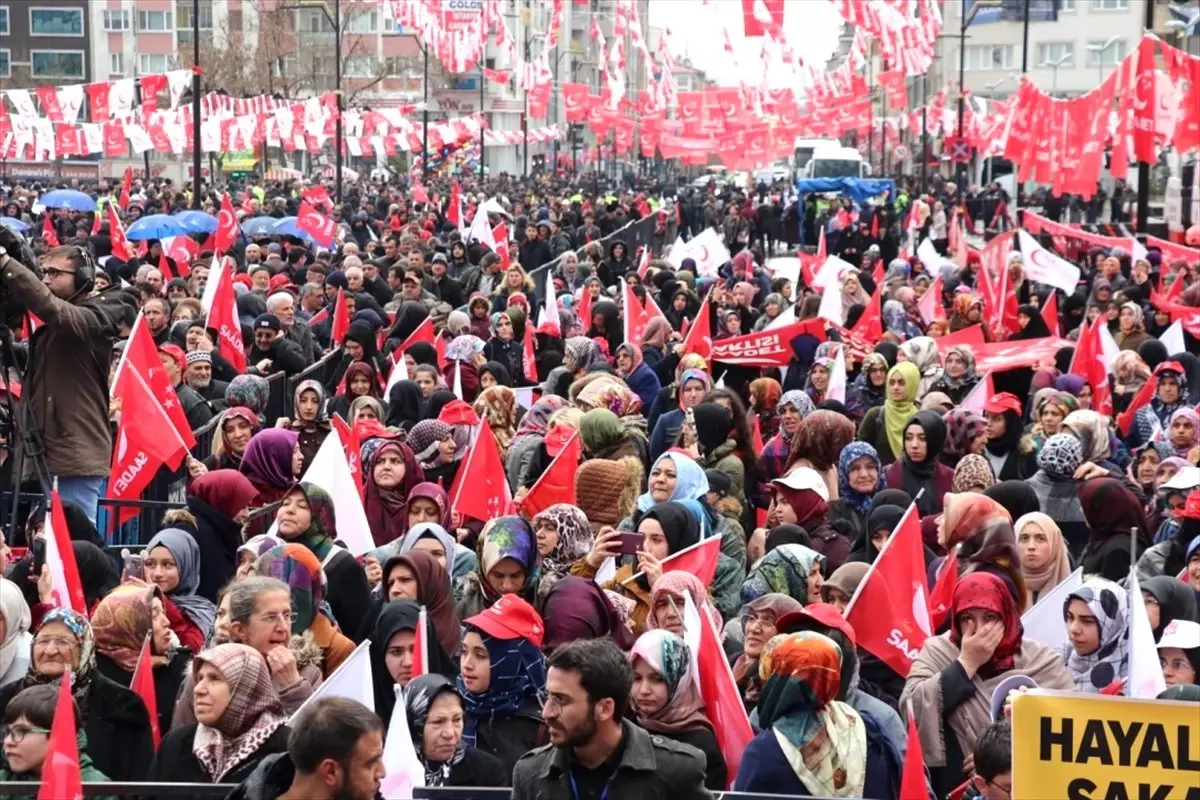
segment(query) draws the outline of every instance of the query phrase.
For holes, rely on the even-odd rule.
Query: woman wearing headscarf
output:
[[[887,488],[902,489],[915,499],[920,516],[927,516],[939,513],[942,509],[942,497],[952,489],[954,471],[940,462],[937,456],[945,440],[946,426],[940,415],[932,411],[919,411],[905,424],[902,455],[900,459],[892,463],[886,471]]]
[[[1082,446],[1074,434],[1060,433],[1052,436],[1046,441],[1037,456],[1038,471],[1024,483],[1035,492],[1040,509],[1058,523],[1071,551],[1077,554],[1082,551],[1088,540],[1088,526],[1079,500],[1079,485],[1073,477],[1083,460]]]
[[[883,405],[886,395],[886,380],[889,367],[886,358],[878,352],[871,352],[864,357],[859,374],[850,385],[847,394],[847,410],[854,421],[861,421],[870,410]]]
[[[288,729],[286,716],[265,660],[257,650],[243,644],[227,643],[202,652],[194,658],[191,665],[197,722],[171,729],[164,739],[145,780],[154,783],[179,782],[202,784],[239,783],[247,778],[264,758],[274,754],[287,752]]]
[[[1121,305],[1118,317],[1118,329],[1114,334],[1113,338],[1122,351],[1132,351],[1136,353],[1139,347],[1146,342],[1154,338],[1146,332],[1143,308],[1134,302],[1127,302]]]
[[[775,436],[779,429],[778,403],[780,402],[782,390],[778,382],[772,378],[759,378],[752,381],[749,386],[750,402],[749,414],[752,424],[757,424],[761,441],[766,442]]]
[[[884,477],[882,467],[875,449],[868,443],[854,441],[842,448],[838,458],[838,488],[837,497],[829,502],[828,518],[832,527],[853,543],[864,533],[871,502],[878,491],[884,488]]]
[[[763,596],[772,593],[785,594],[803,604],[820,601],[821,569],[826,561],[824,556],[811,548],[796,544],[783,544],[769,551],[750,571],[742,587],[742,604],[749,604]]]
[[[956,549],[959,576],[974,572],[987,572],[1000,578],[1012,596],[1017,607],[1024,608],[1028,603],[1028,594],[1021,569],[1021,562],[1011,518],[1007,510],[985,495],[970,493],[946,495],[945,512],[937,523],[937,544],[948,553]],[[946,561],[939,557],[928,566],[927,577],[930,586],[934,586]]]
[[[424,787],[505,787],[511,782],[501,762],[490,754],[465,743],[461,720],[465,713],[464,701],[453,679],[440,674],[428,674],[413,679],[404,691],[405,713],[416,754],[424,769]]]
[[[327,416],[339,415],[353,425],[351,409],[354,401],[362,397],[378,398],[378,380],[375,365],[365,361],[354,361],[346,369],[342,381],[338,386],[339,391],[327,403]]]
[[[1047,337],[1052,335],[1038,307],[1030,304],[1023,304],[1018,306],[1017,315],[1019,330],[1010,337],[1009,341],[1020,341],[1037,339]]]
[[[639,346],[627,342],[618,347],[616,353],[616,364],[618,373],[625,381],[633,392],[640,398],[643,408],[649,409],[661,388],[660,380],[651,367],[646,364]]]
[[[323,607],[327,597],[327,580],[321,564],[313,553],[302,544],[290,543],[267,550],[255,562],[255,572],[259,575],[276,578],[289,586],[293,619],[291,625],[291,635],[309,638],[320,650],[320,665],[323,676],[330,676],[354,650],[354,643],[338,629]]]
[[[45,615],[33,641],[31,661],[24,678],[0,688],[0,708],[5,707],[22,690],[31,686],[50,684],[55,686],[69,669],[71,676],[71,693],[79,709],[88,744],[87,750],[95,767],[112,781],[142,780],[154,757],[146,706],[136,694],[97,671],[95,667],[94,634],[90,623],[85,617],[68,608],[54,608]]]
[[[234,406],[227,409],[221,413],[217,426],[219,433],[213,437],[210,455],[203,461],[205,468],[211,471],[219,469],[239,469],[243,455],[252,437],[259,432],[261,424],[258,414],[250,408],[242,406]]]
[[[404,689],[413,677],[414,668],[419,667],[414,662],[414,644],[420,621],[421,605],[414,599],[401,597],[387,601],[380,610],[371,635],[370,653],[376,714],[388,725],[397,701],[397,688]],[[431,617],[427,617],[426,628],[423,632],[430,673],[453,679],[457,672],[453,660],[442,644]]]
[[[450,575],[456,590],[465,576],[474,570],[477,562],[475,553],[455,541],[443,525],[435,523],[421,523],[410,528],[401,539],[388,546],[382,554],[375,550],[381,557],[380,563],[386,563],[393,555],[406,553],[415,550],[423,550],[433,556]]]
[[[1155,383],[1154,393],[1149,403],[1136,411],[1134,415],[1134,421],[1126,440],[1130,446],[1137,447],[1150,441],[1169,426],[1172,415],[1178,410],[1185,407],[1189,401],[1188,395],[1189,379],[1179,361],[1173,359],[1161,363],[1155,367],[1151,380]]]
[[[455,338],[446,346],[445,363],[442,369],[442,376],[448,386],[456,386],[456,379],[461,384],[463,400],[472,404],[477,397],[480,387],[478,369],[488,360],[484,353],[484,342],[474,335],[463,335]]]
[[[440,484],[447,487],[452,486],[462,459],[465,454],[456,444],[454,426],[435,419],[426,419],[416,424],[408,433],[405,443],[412,452],[426,481]]]
[[[3,619],[3,636],[0,640],[0,689],[24,678],[30,664],[33,637],[30,632],[31,620],[30,608],[19,588],[11,580],[0,578],[0,615]]]
[[[1196,596],[1189,585],[1179,580],[1174,576],[1160,575],[1148,579],[1140,584],[1144,602],[1155,642],[1160,641],[1165,630],[1174,620],[1181,620],[1195,622],[1200,619]]]
[[[366,637],[370,605],[370,590],[363,568],[349,552],[337,542],[337,521],[332,500],[325,490],[309,482],[302,482],[294,486],[284,497],[277,516],[277,534],[286,542],[304,545],[315,555],[324,572],[327,599],[334,619],[343,634],[356,643]]]
[[[510,491],[515,492],[522,486],[531,485],[533,481],[529,481],[530,470],[538,452],[538,448],[544,441],[549,429],[549,421],[552,414],[567,405],[565,398],[550,394],[538,400],[523,416],[509,444],[505,460],[505,469],[510,485]]]
[[[777,634],[777,622],[787,614],[801,611],[805,600],[798,600],[785,593],[769,592],[746,604],[741,611],[742,652],[733,664],[732,671],[747,712],[752,711],[758,702],[762,686],[758,670],[758,662],[767,643]]]
[[[387,427],[409,431],[423,418],[422,397],[420,389],[416,382],[411,380],[399,380],[390,389],[387,400],[387,413],[384,421]]]
[[[773,494],[773,501],[768,517],[768,525],[791,524],[801,526],[810,537],[812,548],[821,554],[825,560],[826,572],[830,572],[843,564],[850,551],[850,540],[832,527],[827,518],[828,510],[826,487],[821,475],[810,467],[794,467],[786,476],[772,482],[768,488]]]
[[[545,737],[545,724],[541,716],[542,696],[546,682],[546,661],[542,651],[544,624],[540,616],[527,602],[516,596],[505,596],[497,609],[466,618],[459,663],[460,672],[456,685],[464,700],[466,715],[463,737],[467,743],[493,755],[502,762],[506,775],[511,774],[515,762]]]
[[[879,722],[838,700],[844,656],[841,648],[830,637],[810,631],[778,635],[768,643],[758,665],[763,687],[757,710],[762,731],[746,746],[733,789],[741,792],[834,797],[894,797],[899,791],[902,756],[882,731]]]
[[[159,731],[166,731],[170,726],[177,696],[186,674],[192,656],[188,651],[178,649],[165,615],[162,593],[157,587],[128,584],[116,588],[98,604],[92,616],[97,671],[122,686],[130,686],[145,643],[149,638],[151,666],[157,711]]]
[[[921,376],[918,391],[915,400],[920,400],[943,375],[938,348],[935,340],[924,336],[919,336],[901,343],[899,351],[903,356],[905,361],[912,363],[918,370]]]
[[[479,417],[488,424],[499,453],[502,463],[506,456],[507,448],[515,433],[517,414],[516,396],[512,389],[505,386],[493,386],[480,392],[475,401],[474,408]]]
[[[693,605],[699,613],[708,617],[719,637],[723,631],[724,621],[710,597],[708,588],[697,576],[682,570],[673,570],[662,575],[655,581],[650,600],[650,611],[646,623],[648,630],[664,628],[680,636],[684,635],[684,619],[685,595],[690,596]]]
[[[200,575],[201,552],[196,540],[184,530],[177,528],[167,528],[155,535],[146,546],[143,564],[142,577],[145,582],[154,585],[162,592],[165,614],[180,643],[194,652],[201,650],[215,623],[216,607],[212,601],[198,594]]]
[[[278,428],[270,428],[256,434],[250,439],[238,470],[248,478],[258,491],[255,506],[265,506],[279,501],[293,484],[300,473],[299,435],[294,431]],[[256,530],[252,533],[266,532]]]
[[[646,423],[653,425],[650,441],[650,458],[655,459],[677,443],[687,417],[687,411],[700,405],[712,388],[712,377],[703,369],[690,368],[683,371],[678,381],[678,406],[664,411],[654,420],[653,410]]]
[[[1072,570],[1072,564],[1064,536],[1055,521],[1049,515],[1039,512],[1030,512],[1018,518],[1013,526],[1020,555],[1021,570],[1027,590],[1028,598],[1022,613],[1035,605],[1043,594],[1050,591],[1068,577]]]
[[[433,628],[434,633],[445,653],[453,653],[457,647],[460,634],[460,625],[453,603],[453,588],[451,576],[435,556],[422,550],[411,550],[391,557],[383,566],[380,592],[383,603],[399,599],[413,600],[426,609]]]
[[[701,467],[718,470],[729,476],[732,482],[731,496],[737,499],[744,507],[746,498],[746,466],[739,452],[735,437],[733,414],[729,407],[713,402],[703,402],[693,409],[695,441],[688,444],[694,444],[699,454],[698,462]],[[688,436],[686,428],[681,437]]]
[[[233,469],[220,469],[198,476],[188,487],[187,508],[196,521],[194,537],[204,556],[201,560],[197,594],[215,602],[218,591],[233,577],[237,567],[236,552],[243,542],[241,528],[246,512],[259,493],[247,477]]]
[[[1192,452],[1200,442],[1200,413],[1190,408],[1180,408],[1173,412],[1169,419],[1166,429],[1158,434],[1158,437],[1165,440],[1173,450],[1176,457],[1187,459],[1191,457]]]
[[[908,422],[919,409],[915,402],[921,382],[921,374],[916,366],[908,362],[902,362],[891,368],[887,376],[887,395],[884,404],[868,411],[859,428],[858,440],[868,442],[874,446],[882,464],[887,467],[903,454],[904,432]]]
[[[699,691],[692,678],[690,649],[681,637],[665,629],[647,631],[637,639],[629,655],[633,667],[634,679],[631,695],[631,703],[638,724],[647,731],[692,746],[704,754],[707,763],[705,786],[712,790],[723,791],[728,785],[726,764]]]
[[[512,388],[513,384],[512,377],[507,366],[497,361],[489,361],[479,369],[481,389],[486,389],[495,386],[502,386]]]
[[[815,470],[821,477],[826,487],[828,499],[837,499],[839,495],[839,481],[838,466],[840,453],[854,440],[855,432],[853,423],[843,414],[831,410],[819,409],[805,417],[801,425],[792,438],[790,460],[787,468],[806,467]]]
[[[999,481],[1020,480],[1027,478],[1036,471],[1036,461],[1031,440],[1023,439],[1022,404],[1016,396],[1007,392],[1002,392],[991,397],[985,402],[984,409],[987,420],[987,441],[984,453],[992,467],[994,474]]]
[[[930,387],[932,391],[941,392],[948,396],[955,405],[960,404],[963,400],[978,383],[981,378],[976,374],[975,357],[970,345],[954,345],[947,349],[942,376]]]
[[[834,364],[834,360],[826,357],[815,358],[806,378],[804,390],[816,406],[824,402],[829,386],[830,377]]]
[[[464,619],[485,610],[506,594],[517,594],[523,598],[532,598],[540,576],[540,559],[533,530],[527,521],[517,516],[501,516],[488,521],[480,534],[477,545],[478,569],[466,577],[463,583],[462,595],[457,607],[459,618]]]
[[[1098,695],[1115,683],[1128,677],[1130,633],[1127,591],[1115,583],[1099,578],[1091,578],[1067,596],[1062,608],[1068,640],[1063,647],[1063,658],[1079,692]]]
[[[969,454],[961,459],[955,468],[951,486],[952,493],[973,492],[981,493],[996,483],[990,465],[984,457],[976,454]]]
[[[1119,480],[1112,478],[1097,478],[1083,482],[1079,489],[1079,500],[1090,532],[1088,541],[1081,554],[1080,562],[1085,574],[1098,575],[1114,582],[1125,580],[1141,549],[1149,545],[1153,534],[1149,529],[1141,504],[1133,493]],[[1132,551],[1131,529],[1136,529],[1137,551]]]
[[[981,415],[961,409],[953,409],[942,416],[947,428],[947,435],[939,457],[946,466],[954,468],[963,457],[969,454],[982,454],[986,440],[987,420]]]
[[[298,446],[303,458],[300,475],[306,470],[326,437],[332,431],[325,409],[326,404],[324,388],[318,380],[304,380],[297,385],[294,395],[294,417],[287,422],[287,427],[298,434]]]
[[[886,332],[891,334],[901,341],[910,338],[916,338],[921,336],[921,330],[909,319],[902,303],[898,300],[885,300],[881,312],[882,323]]]
[[[915,713],[923,754],[930,771],[935,795],[942,796],[964,781],[963,766],[966,755],[973,752],[978,735],[991,723],[990,702],[994,689],[1009,675],[1022,674],[1032,678],[1039,688],[1072,692],[1076,686],[1059,653],[1031,639],[1024,639],[1019,610],[1001,579],[989,573],[971,573],[959,579],[952,599],[949,631],[927,639],[910,670],[900,702],[902,714]]]
[[[761,456],[759,460],[764,482],[768,483],[784,474],[790,461],[793,440],[802,425],[803,420],[815,411],[815,407],[807,394],[800,390],[793,390],[783,393],[777,405],[778,432],[766,442]]]
[[[585,557],[592,548],[594,538],[587,518],[579,508],[571,504],[562,503],[552,505],[536,514],[531,521],[535,536],[538,554],[542,560],[541,573],[536,596],[542,601],[557,581],[568,575],[571,567],[575,562]]]
[[[1040,449],[1048,438],[1062,431],[1062,425],[1067,416],[1078,409],[1078,404],[1074,397],[1054,389],[1049,389],[1037,392],[1033,404],[1033,418],[1035,422],[1031,429],[1032,440],[1035,448]],[[1043,395],[1039,401],[1038,396]]]
[[[424,474],[412,450],[403,442],[393,439],[373,438],[366,441],[361,447],[361,460],[364,488],[364,509],[375,544],[382,546],[401,536],[407,527],[406,510],[407,498],[412,489],[424,480]]]
[[[567,575],[556,582],[544,597],[539,597],[538,610],[545,622],[543,650],[548,656],[557,648],[576,640],[609,637],[624,651],[633,645],[634,638],[627,625],[625,610],[620,598],[613,593],[602,589],[593,580]]]

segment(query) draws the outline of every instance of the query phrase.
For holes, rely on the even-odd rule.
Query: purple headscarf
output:
[[[270,428],[255,434],[248,443],[239,468],[241,473],[257,485],[283,489],[292,486],[296,480],[292,473],[292,456],[299,439],[299,432],[280,428]]]

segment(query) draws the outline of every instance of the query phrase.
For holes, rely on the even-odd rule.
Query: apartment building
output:
[[[88,0],[0,0],[0,88],[22,88],[71,83],[84,83],[95,79],[92,55],[92,44],[95,38]]]

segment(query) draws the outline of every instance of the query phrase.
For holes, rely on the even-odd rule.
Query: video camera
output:
[[[0,224],[0,254],[6,254],[31,270],[40,278],[42,273],[39,261],[29,244],[22,236],[4,225]],[[0,279],[0,323],[10,329],[20,329],[26,309],[20,307],[12,297],[5,282]]]

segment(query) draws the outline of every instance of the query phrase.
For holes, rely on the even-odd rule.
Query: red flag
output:
[[[164,278],[164,290],[165,288],[165,282],[174,279],[176,276],[174,272],[171,268],[170,263],[167,258],[165,251],[160,250],[160,254],[158,267]]]
[[[930,595],[930,609],[932,630],[937,631],[948,618],[951,610],[953,594],[957,584],[958,569],[956,551],[952,550],[943,563],[939,575]]]
[[[41,319],[31,312],[26,312],[22,320],[22,325],[21,340],[28,342],[36,331],[39,328],[44,324]]]
[[[113,252],[122,260],[126,260],[130,258],[132,251],[121,224],[115,208],[109,203],[107,210],[109,225],[109,233]]]
[[[907,745],[899,794],[900,800],[928,800],[929,794],[926,781],[922,747],[916,723],[915,716],[910,709],[908,715]]]
[[[118,200],[118,204],[122,210],[127,209],[131,201],[130,193],[127,188],[122,188]]]
[[[499,451],[489,424],[485,421],[479,424],[479,431],[475,444],[470,450],[452,485],[450,493],[451,507],[465,518],[471,518],[483,521],[505,514],[512,502],[510,490]],[[469,491],[462,491],[467,484],[471,487]]]
[[[820,228],[817,250],[815,255],[810,261],[802,257],[801,262],[802,280],[805,286],[811,288],[814,286],[815,276],[814,268],[819,270],[828,258],[824,224]]]
[[[1132,106],[1134,113],[1132,121],[1132,137],[1135,158],[1140,162],[1152,164],[1156,162],[1155,143],[1155,121],[1156,113],[1160,101],[1156,94],[1156,77],[1155,62],[1158,48],[1155,39],[1148,37],[1142,37],[1136,53],[1137,69],[1132,101]]]
[[[428,192],[418,179],[414,177],[412,184],[411,190],[412,202],[417,203],[427,204],[430,202]]]
[[[333,320],[331,330],[331,342],[334,348],[340,346],[344,340],[350,326],[350,321],[345,298],[345,289],[339,288],[333,313]]]
[[[585,334],[591,325],[591,310],[592,300],[589,288],[585,285],[581,291],[581,295],[577,308],[577,317],[579,321],[581,329],[581,334]]]
[[[172,469],[177,469],[188,450],[173,427],[171,420],[139,370],[127,368],[119,394],[122,399],[122,412],[114,449],[107,494],[109,499],[126,500],[139,498],[161,465],[166,464]],[[119,525],[137,516],[137,507],[118,507],[116,524]],[[172,388],[173,408],[180,408]]]
[[[90,234],[93,236],[99,235],[101,231],[101,214],[97,211],[93,216],[93,222]]]
[[[495,242],[496,246],[495,250],[500,259],[502,269],[507,270],[511,263],[509,244],[509,235],[505,224],[502,220],[492,231],[493,238]]]
[[[361,464],[361,443],[356,428],[352,428],[339,414],[335,413],[330,417],[331,426],[338,434],[351,474],[355,481],[361,498],[364,493],[364,485]]]
[[[418,326],[393,352],[392,356],[394,360],[410,346],[418,342],[426,342],[430,344],[436,344],[432,316],[425,318]]]
[[[418,623],[414,631],[412,662],[410,679],[414,679],[429,673],[428,653],[429,649],[426,639],[428,632],[427,612],[426,607],[421,605],[418,616]]]
[[[43,217],[43,232],[42,237],[49,247],[58,247],[60,244],[49,212]]]
[[[752,444],[755,453],[762,453],[764,449],[764,443],[761,434],[761,426],[758,413],[755,413],[753,417],[752,434]]]
[[[714,578],[720,553],[720,536],[711,536],[668,557],[661,562],[662,571],[682,570],[693,574],[706,586],[710,586]]]
[[[783,25],[784,13],[784,5],[783,0],[742,0],[743,9],[744,35],[748,37],[759,37],[779,31]]]
[[[523,344],[523,370],[525,378],[532,384],[538,384],[534,340],[533,325],[531,321],[527,319],[524,327]],[[548,278],[548,282],[552,279]]]
[[[575,477],[582,451],[582,443],[578,431],[574,431],[563,448],[520,502],[519,506],[522,512],[530,519],[550,506],[558,503],[575,504]]]
[[[326,306],[312,316],[307,323],[309,327],[315,327],[324,321],[329,318],[330,311],[329,307]]]
[[[946,319],[946,313],[942,302],[943,286],[943,277],[939,274],[918,302],[918,311],[927,325],[937,318]]]
[[[218,351],[234,368],[239,373],[244,373],[248,364],[236,303],[236,297],[232,282],[232,270],[223,267],[217,277],[218,283],[206,322],[206,327],[218,330]]]
[[[296,219],[296,225],[297,229],[309,235],[316,242],[327,248],[332,246],[336,229],[336,223],[322,214],[307,202],[302,201]]]
[[[252,198],[249,189],[246,189],[243,194],[240,205],[241,209],[248,215],[253,214]]]
[[[151,732],[155,750],[157,750],[161,742],[161,734],[158,715],[157,702],[152,666],[151,646],[150,635],[147,635],[129,687],[143,702],[148,713]]]
[[[56,487],[51,492],[51,506],[44,524],[45,561],[50,571],[54,603],[56,607],[71,608],[85,617],[88,617],[88,609],[60,497]]]
[[[1173,370],[1181,374],[1186,372],[1178,361],[1165,361],[1155,367],[1153,378],[1145,382],[1126,410],[1117,415],[1118,428],[1122,436],[1127,435],[1137,411],[1148,404],[1155,395],[1158,385],[1158,375],[1165,370]]]
[[[160,359],[150,331],[143,317],[139,315],[113,378],[111,396],[124,398],[137,387],[127,382],[131,374],[137,373],[149,388],[150,394],[161,407],[178,435],[171,438],[179,442],[184,451],[196,445],[190,424]],[[177,468],[179,461],[175,460],[171,469]]]
[[[41,783],[37,796],[38,800],[81,800],[83,796],[82,781],[75,720],[75,704],[71,693],[72,677],[69,670],[60,682],[60,686],[54,719],[46,748],[41,777]]]
[[[1059,336],[1059,322],[1057,306],[1057,293],[1052,290],[1040,312],[1052,336]]]
[[[754,736],[739,690],[721,644],[720,638],[709,615],[696,608],[690,595],[685,593],[685,620],[689,618],[688,627],[699,625],[699,642],[695,656],[695,674],[698,675],[700,695],[727,767],[729,786],[733,785],[745,749]],[[719,542],[720,537],[711,537],[710,541]]]
[[[844,612],[845,617],[855,629],[859,646],[877,656],[902,677],[907,677],[912,663],[931,632],[926,583],[926,573],[918,514],[913,503],[885,544]],[[887,614],[878,613],[886,608]]]
[[[457,180],[455,180],[452,185],[445,218],[457,228],[462,229],[465,220],[465,216],[462,205],[461,189]]]
[[[882,283],[879,283],[860,318],[851,329],[852,334],[860,337],[868,343],[878,342],[883,334],[881,307],[881,295]]]
[[[632,287],[622,279],[624,311],[624,341],[631,344],[640,345],[649,317],[642,303],[637,297]]]
[[[213,247],[215,251],[224,253],[228,251],[236,239],[238,231],[237,218],[229,195],[226,191],[222,198],[221,207],[218,216],[218,226],[214,234]]]
[[[698,353],[707,360],[712,358],[713,346],[709,307],[711,290],[706,296],[697,314],[696,320],[691,326],[684,341],[681,357],[690,353]]]
[[[1101,324],[1089,323],[1085,319],[1079,336],[1069,372],[1084,378],[1092,388],[1093,394],[1092,408],[1104,415],[1111,413],[1111,394],[1101,338]]]

